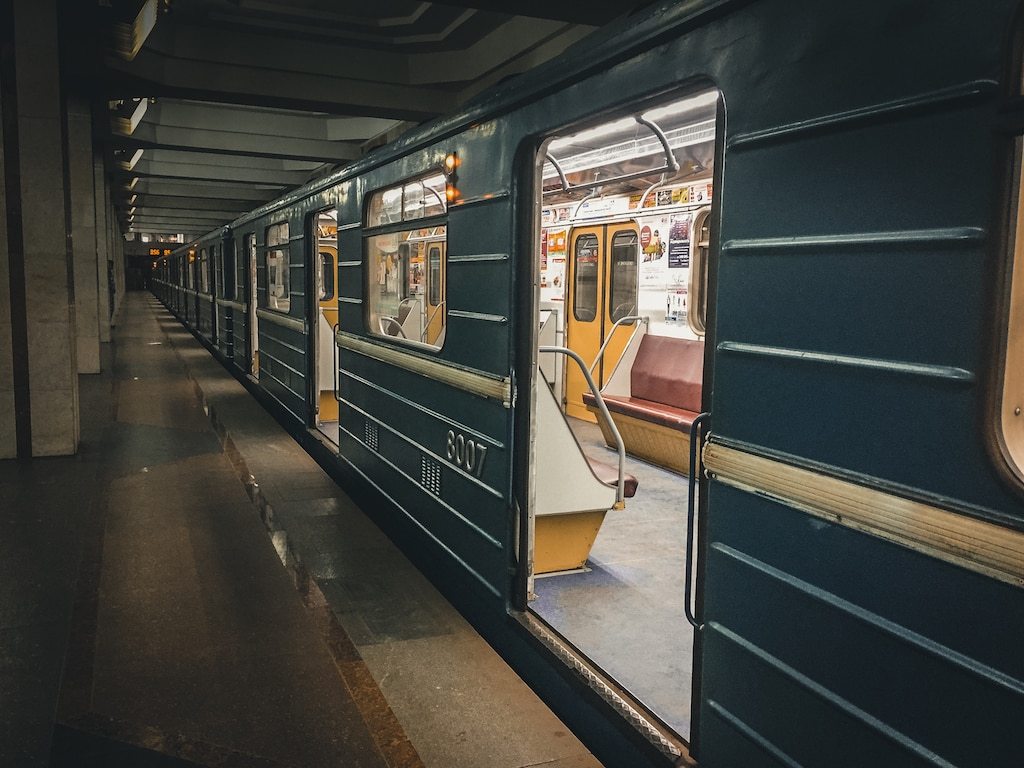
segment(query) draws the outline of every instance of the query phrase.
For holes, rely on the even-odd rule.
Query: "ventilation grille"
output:
[[[421,454],[421,485],[436,496],[440,497],[441,493],[441,467],[439,463]]]
[[[364,441],[367,446],[374,451],[378,451],[378,425],[367,418],[365,422],[364,433]]]

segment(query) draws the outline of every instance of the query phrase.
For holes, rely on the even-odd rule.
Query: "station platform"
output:
[[[342,491],[223,367],[150,294],[128,294],[113,342],[104,349],[103,374],[81,379],[82,441],[78,456],[0,464],[0,766],[221,766],[233,768],[303,766],[494,768],[590,768],[600,764]]]

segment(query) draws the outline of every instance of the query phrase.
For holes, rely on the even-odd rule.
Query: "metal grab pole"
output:
[[[600,411],[610,428],[615,439],[618,455],[618,479],[616,493],[616,507],[620,509],[624,502],[625,453],[624,444],[617,428],[612,420],[602,397],[590,373],[581,357],[576,353],[568,348],[556,346],[539,346],[538,351],[542,353],[556,353],[563,354],[573,359],[579,366],[591,391],[594,395]]]
[[[696,501],[697,480],[700,472],[700,453],[698,449],[703,425],[706,420],[710,418],[710,413],[702,412],[693,422],[690,429],[690,472],[688,480],[687,541],[686,550],[684,588],[684,612],[688,622],[698,631],[702,631],[704,624],[697,620],[691,608],[692,596],[692,575],[694,559],[694,525]]]
[[[589,369],[592,374],[601,360],[608,345],[612,339],[616,328],[623,324],[630,322],[640,321],[649,326],[649,317],[634,315],[621,318],[614,323],[600,348],[594,361]]]

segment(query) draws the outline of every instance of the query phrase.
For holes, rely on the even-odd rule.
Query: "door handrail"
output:
[[[615,508],[620,509],[624,507],[625,467],[625,450],[623,441],[619,432],[611,418],[606,405],[583,359],[575,352],[565,347],[555,346],[540,346],[537,352],[562,354],[574,360],[579,367],[598,405],[600,411],[614,437],[618,454],[618,473]]]
[[[703,425],[710,417],[710,413],[703,412],[691,423],[689,452],[690,468],[688,484],[687,535],[684,582],[684,611],[686,619],[698,632],[703,630],[704,624],[696,618],[695,613],[691,608],[692,596],[692,575],[694,559],[694,525],[697,483],[702,469],[702,452],[698,450]]]
[[[612,338],[617,327],[626,323],[639,321],[649,328],[650,317],[646,316],[630,315],[619,319],[612,326],[589,369],[590,373],[592,374],[601,360]],[[639,330],[639,324],[630,337],[630,342]]]
[[[424,341],[428,329],[436,316],[437,312],[441,310],[446,305],[446,300],[442,300],[434,309],[427,320],[421,333],[421,341]]]

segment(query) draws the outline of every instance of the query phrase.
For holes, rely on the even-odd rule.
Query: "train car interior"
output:
[[[335,208],[314,213],[311,224],[312,236],[309,241],[316,252],[311,255],[310,262],[317,267],[311,271],[315,281],[314,292],[318,299],[314,307],[315,317],[312,324],[316,331],[313,341],[315,359],[314,368],[316,372],[315,387],[316,394],[315,427],[336,445],[339,441],[338,426],[339,419],[337,393],[337,363],[334,336],[338,321],[338,255],[337,212]]]
[[[548,139],[538,157],[541,226],[538,234],[540,277],[538,370],[535,412],[533,551],[529,604],[532,611],[685,740],[690,734],[693,632],[683,613],[690,427],[701,410],[704,352],[702,315],[717,127],[718,90],[707,90],[600,117]]]

